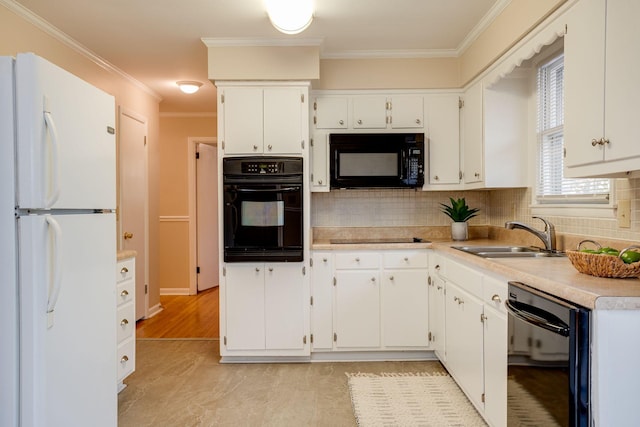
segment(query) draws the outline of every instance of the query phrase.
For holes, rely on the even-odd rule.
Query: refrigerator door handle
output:
[[[59,184],[60,180],[59,171],[59,153],[58,134],[56,126],[50,111],[48,111],[47,99],[45,98],[44,104],[45,104],[44,118],[46,127],[51,139],[52,156],[51,177],[51,193],[45,202],[45,208],[51,208],[58,199],[60,194],[60,189]]]
[[[47,308],[48,328],[53,327],[53,316],[62,284],[62,251],[61,247],[62,235],[62,230],[58,222],[52,217],[52,216],[48,215],[45,218],[48,225],[53,232],[53,246],[52,250],[53,254],[52,261],[52,280],[49,287]]]

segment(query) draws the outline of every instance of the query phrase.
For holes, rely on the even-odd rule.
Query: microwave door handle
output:
[[[240,193],[275,193],[286,192],[299,191],[300,187],[298,186],[296,187],[287,187],[276,189],[237,189],[236,191]]]
[[[567,337],[570,335],[570,327],[564,322],[552,313],[546,311],[530,305],[509,299],[505,301],[506,310],[515,317],[524,321],[525,322],[552,332],[562,336]]]

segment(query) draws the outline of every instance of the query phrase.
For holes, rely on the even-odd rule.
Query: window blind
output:
[[[563,177],[564,161],[564,134],[563,130],[564,120],[564,56],[560,55],[538,68],[537,79],[538,109],[537,119],[538,151],[538,173],[536,191],[536,196],[538,203],[550,204],[585,203],[608,203],[611,182],[607,179],[571,179]]]

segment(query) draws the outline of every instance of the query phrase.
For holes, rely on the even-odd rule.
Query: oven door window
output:
[[[302,252],[303,226],[302,217],[302,189],[301,185],[276,184],[245,184],[241,185],[224,185],[224,216],[225,261],[297,261]]]

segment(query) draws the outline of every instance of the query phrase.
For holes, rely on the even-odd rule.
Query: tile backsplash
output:
[[[507,220],[521,221],[535,226],[538,220],[533,220],[530,206],[531,188],[517,189],[448,192],[427,192],[411,190],[341,190],[328,193],[313,193],[311,219],[312,227],[378,227],[401,226],[440,226],[450,224],[450,219],[441,212],[440,203],[448,203],[449,198],[465,197],[468,205],[480,209],[479,215],[470,221],[470,225],[490,225],[502,227]],[[616,218],[595,218],[545,215],[556,227],[556,232],[580,235],[585,237],[619,239],[640,242],[640,179],[618,179],[615,186],[617,200],[631,200],[631,228],[620,228]]]

